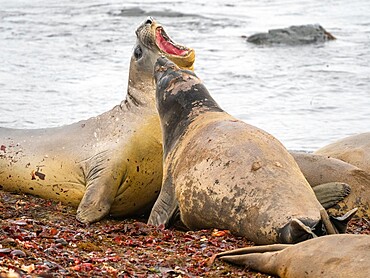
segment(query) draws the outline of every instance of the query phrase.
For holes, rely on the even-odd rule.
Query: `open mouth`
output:
[[[156,43],[159,49],[163,52],[170,55],[183,56],[187,55],[189,51],[187,47],[180,45],[176,43],[169,37],[161,26],[160,26],[156,28]]]

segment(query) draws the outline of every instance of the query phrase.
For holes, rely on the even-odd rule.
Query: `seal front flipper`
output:
[[[98,221],[108,214],[117,192],[125,171],[121,171],[122,165],[119,166],[113,165],[107,152],[102,152],[85,161],[84,167],[83,167],[86,179],[86,191],[79,205],[76,218],[83,223],[90,223]]]
[[[179,208],[178,203],[175,196],[175,188],[172,182],[172,176],[168,175],[164,179],[161,191],[153,207],[148,220],[148,224],[158,226],[162,224],[168,227],[171,223],[176,222],[174,218],[179,216]]]
[[[329,182],[331,183],[326,183],[315,186],[312,187],[316,196],[318,200],[325,209],[327,209],[335,205],[339,202],[343,200],[344,198],[350,194],[351,190],[350,186],[348,184],[340,182]]]

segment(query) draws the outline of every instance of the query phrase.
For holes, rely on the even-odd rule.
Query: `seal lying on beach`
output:
[[[337,229],[342,232],[346,229],[346,223],[353,215],[333,222],[336,228],[332,227],[325,211],[316,198],[312,189],[306,180],[293,158],[278,140],[264,131],[240,121],[223,111],[213,99],[205,87],[193,72],[180,69],[168,59],[160,57],[155,65],[156,95],[157,106],[161,122],[163,136],[164,154],[163,185],[159,196],[151,212],[148,223],[153,225],[168,224],[179,213],[183,223],[190,229],[215,228],[227,229],[235,234],[244,236],[258,244],[277,243],[294,243],[323,234],[322,219],[328,232]]]
[[[277,244],[272,245],[242,248],[217,254],[216,256],[227,262],[244,266],[254,270],[272,275],[289,278],[304,277],[310,278],[323,277],[352,277],[365,278],[370,277],[370,236],[366,235],[329,235],[292,245]]]
[[[160,190],[162,174],[162,138],[158,114],[155,107],[155,86],[153,80],[153,70],[156,59],[161,55],[167,56],[184,68],[192,68],[195,57],[193,50],[175,43],[168,36],[161,25],[149,17],[136,30],[137,40],[131,59],[130,65],[127,98],[111,110],[101,115],[73,124],[56,128],[24,130],[0,128],[0,189],[8,191],[29,193],[45,198],[55,199],[77,207],[77,219],[87,223],[97,221],[109,214],[120,217],[135,214],[140,214],[151,208]]]
[[[354,207],[358,208],[356,216],[370,218],[370,173],[353,165],[338,159],[317,154],[294,152],[290,152],[299,166],[305,177],[312,187],[321,204],[326,204],[325,208],[329,208],[329,213],[333,215],[338,215],[343,213]],[[342,187],[340,182],[344,183],[349,185],[351,189],[347,197],[344,197],[342,201],[339,202],[338,193],[344,189],[345,190],[345,185]]]
[[[370,132],[367,132],[347,137],[337,141],[319,149],[314,153],[320,155],[333,157],[354,165],[370,174]]]

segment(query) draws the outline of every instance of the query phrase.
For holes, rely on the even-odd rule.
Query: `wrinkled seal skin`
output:
[[[338,159],[317,154],[293,152],[291,153],[298,164],[302,172],[307,180],[313,188],[316,193],[321,190],[322,184],[337,182],[342,182],[347,184],[350,186],[351,190],[348,196],[328,210],[330,214],[335,215],[341,214],[355,207],[359,208],[356,214],[359,217],[370,217],[370,173],[363,170],[353,165]],[[325,198],[337,201],[338,199],[336,195],[338,192],[332,191],[334,198],[329,194]],[[320,203],[324,203],[322,199]],[[339,187],[338,191],[342,189]]]
[[[247,267],[268,274],[286,278],[306,277],[308,278],[327,277],[325,278],[354,277],[365,278],[370,277],[370,236],[366,235],[331,235],[317,238],[294,245],[284,245],[280,244],[254,247],[250,247],[223,252],[215,255],[225,261]]]
[[[370,174],[370,132],[367,132],[347,137],[337,141],[319,149],[314,153],[322,155],[333,157],[354,165]]]
[[[0,128],[0,189],[8,191],[29,193],[46,198],[54,199],[78,207],[76,219],[88,223],[97,221],[108,214],[121,217],[149,211],[160,191],[162,175],[162,138],[159,120],[155,105],[155,86],[153,80],[153,69],[155,61],[162,53],[155,43],[156,27],[161,26],[150,17],[136,31],[137,41],[131,58],[127,97],[122,103],[106,113],[90,119],[66,126],[55,128],[27,130]],[[194,52],[189,48],[189,55],[183,58],[188,66],[192,66],[194,59]]]
[[[238,120],[222,110],[212,98],[205,87],[195,74],[189,71],[181,70],[166,58],[159,58],[155,67],[155,77],[157,84],[156,102],[162,125],[164,152],[164,172],[162,189],[150,215],[148,223],[153,225],[168,224],[179,213],[183,223],[190,229],[212,228],[229,229],[232,233],[245,236],[259,245],[279,242],[286,243],[296,242],[313,237],[313,228],[318,235],[322,233],[320,224],[321,218],[320,213],[323,209],[293,158],[278,140],[262,130]]]

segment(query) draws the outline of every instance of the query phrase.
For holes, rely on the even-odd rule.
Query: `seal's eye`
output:
[[[140,46],[137,46],[134,51],[134,55],[137,60],[141,58],[142,56],[142,50]]]

